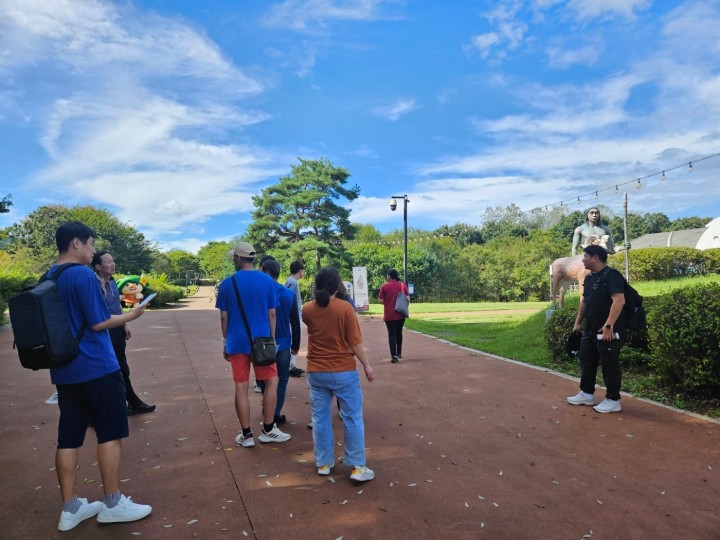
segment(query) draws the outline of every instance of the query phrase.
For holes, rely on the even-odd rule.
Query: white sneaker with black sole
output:
[[[111,508],[107,507],[107,505],[103,503],[96,520],[100,523],[109,523],[132,522],[143,518],[149,515],[152,511],[152,507],[148,505],[137,504],[128,497],[122,494],[120,500],[117,505]]]
[[[261,433],[258,437],[258,440],[263,443],[270,443],[274,442],[278,443],[285,442],[291,439],[291,435],[283,432],[278,428],[276,424],[273,424],[273,427],[271,431],[267,432],[264,429],[261,424]]]
[[[58,531],[69,531],[86,519],[96,516],[104,505],[101,501],[97,501],[90,503],[84,498],[77,498],[81,505],[76,513],[62,511],[58,525]]]

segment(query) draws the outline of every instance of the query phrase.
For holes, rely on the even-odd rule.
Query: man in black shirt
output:
[[[580,384],[580,391],[577,395],[568,397],[567,401],[572,405],[591,405],[597,413],[621,412],[620,402],[621,372],[619,357],[624,340],[624,324],[621,314],[625,302],[623,276],[617,271],[608,267],[606,263],[608,254],[602,246],[591,245],[584,248],[582,261],[586,269],[592,272],[585,278],[583,294],[574,325],[573,332],[580,332],[583,319],[585,323],[579,354],[581,375]],[[606,399],[595,406],[594,395],[598,362],[601,366],[606,389]]]

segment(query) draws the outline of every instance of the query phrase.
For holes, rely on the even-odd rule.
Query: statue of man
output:
[[[573,240],[572,245],[571,256],[575,256],[579,247],[581,250],[588,245],[599,245],[606,249],[609,254],[615,254],[615,246],[608,226],[602,222],[599,208],[593,207],[587,211],[587,217],[585,222],[574,230]]]

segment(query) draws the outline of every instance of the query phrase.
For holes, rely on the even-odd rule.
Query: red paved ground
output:
[[[716,539],[720,538],[720,424],[624,396],[621,414],[599,415],[590,408],[566,405],[564,397],[577,392],[577,381],[460,348],[406,331],[405,358],[398,364],[389,363],[384,325],[378,317],[360,319],[369,359],[374,363],[377,381],[364,384],[368,465],[376,471],[376,480],[359,486],[350,482],[342,465],[333,469],[332,482],[315,474],[305,379],[291,379],[285,413],[292,423],[285,429],[294,436],[289,443],[244,449],[233,444],[239,428],[232,403],[233,387],[227,364],[222,358],[218,315],[209,297],[199,297],[182,308],[149,312],[134,324],[128,354],[137,390],[147,392],[146,400],[159,405],[156,413],[130,417],[131,435],[123,444],[122,489],[136,500],[154,505],[153,515],[141,522],[101,526],[89,519],[67,534],[56,531],[60,500],[53,464],[58,408],[43,403],[53,391],[48,374],[20,368],[9,327],[0,328],[0,408],[2,485],[5,495],[0,511],[0,537],[5,539],[72,538],[184,538],[427,539]],[[94,433],[89,430],[87,446],[81,451],[79,495],[95,499],[101,497],[101,480],[94,459]],[[259,422],[259,394],[252,394],[253,420]]]

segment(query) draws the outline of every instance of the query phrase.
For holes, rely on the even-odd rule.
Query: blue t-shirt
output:
[[[57,284],[66,313],[68,317],[73,335],[77,336],[81,328],[86,327],[79,345],[79,355],[66,366],[51,369],[51,383],[56,384],[73,384],[85,382],[99,378],[119,370],[120,368],[107,330],[95,332],[89,327],[102,323],[111,317],[110,313],[102,293],[99,281],[96,275],[89,267],[78,265],[66,269],[60,276]],[[49,271],[50,278],[59,266],[55,264]]]
[[[266,274],[256,270],[241,270],[224,280],[220,285],[215,307],[227,313],[227,321],[226,350],[227,354],[251,354],[251,344],[236,297],[234,288],[231,280],[235,278],[253,338],[271,336],[268,315],[269,309],[278,308],[278,290],[276,282]]]
[[[295,294],[293,290],[277,283],[279,305],[276,311],[276,344],[279,351],[291,348],[292,336],[290,318],[291,310],[296,308]]]

